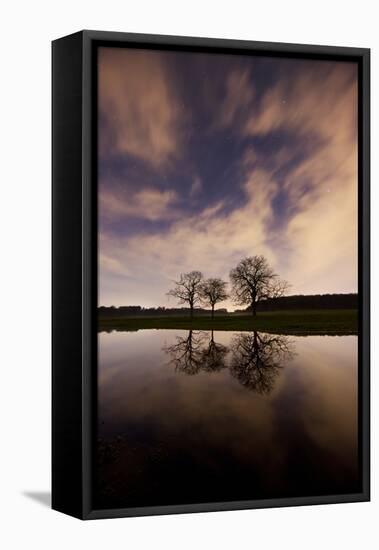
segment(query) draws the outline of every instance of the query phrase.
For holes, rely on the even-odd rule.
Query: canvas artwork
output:
[[[98,267],[97,400],[93,500],[96,509],[131,508],[358,494],[362,491],[359,433],[358,294],[358,62],[294,57],[118,46],[100,45],[97,51],[97,193]]]

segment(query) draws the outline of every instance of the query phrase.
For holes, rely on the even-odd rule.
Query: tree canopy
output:
[[[277,298],[283,296],[289,287],[287,282],[279,279],[279,277],[270,266],[266,258],[261,255],[246,257],[240,261],[237,266],[230,271],[230,276],[232,288],[232,298],[237,305],[250,305],[253,315],[256,315],[256,309],[257,305],[260,301],[272,298]]]
[[[175,287],[168,292],[167,295],[177,298],[180,304],[188,303],[190,308],[190,315],[193,316],[193,310],[195,305],[201,302],[201,288],[203,280],[203,274],[199,271],[192,271],[188,273],[182,273],[180,276],[179,281],[174,281]]]
[[[203,304],[211,306],[212,314],[212,319],[214,316],[214,309],[216,304],[220,302],[225,301],[228,297],[227,286],[226,282],[219,278],[209,278],[202,282],[200,290],[200,296]]]

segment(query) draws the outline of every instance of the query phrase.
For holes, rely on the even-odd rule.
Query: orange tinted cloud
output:
[[[251,104],[255,96],[255,91],[249,82],[249,70],[233,70],[228,76],[226,80],[225,87],[226,87],[224,100],[220,106],[216,125],[221,126],[231,126],[241,115],[244,109]]]
[[[222,214],[224,206],[222,202],[204,209],[200,214],[184,216],[174,221],[168,229],[150,234],[139,234],[128,237],[105,234],[100,235],[100,253],[108,258],[108,263],[103,265],[100,274],[100,295],[107,296],[110,302],[118,303],[117,296],[121,294],[133,297],[135,303],[150,304],[160,303],[174,306],[173,301],[169,302],[165,294],[179,273],[197,269],[204,271],[209,276],[221,276],[227,279],[231,267],[244,255],[263,253],[274,265],[276,260],[275,252],[267,242],[266,226],[273,220],[271,201],[277,190],[277,185],[266,171],[257,169],[248,175],[244,185],[246,203],[242,208],[234,210],[228,214]],[[117,259],[117,266],[110,265],[109,258]],[[120,272],[120,266],[125,266],[125,273]],[[118,276],[128,277],[127,282]],[[227,306],[232,307],[231,302],[226,302]]]
[[[178,210],[179,190],[158,192],[147,187],[131,195],[117,195],[111,190],[100,196],[100,206],[109,218],[121,219],[133,216],[148,220],[170,220],[170,225],[151,234],[142,233],[124,236],[103,231],[100,236],[100,250],[103,260],[100,276],[100,303],[108,304],[175,305],[167,302],[165,294],[179,273],[196,269],[202,270],[209,276],[220,276],[228,279],[229,270],[245,255],[264,254],[276,271],[292,285],[291,292],[308,294],[357,291],[357,190],[358,186],[357,145],[357,68],[353,63],[303,62],[303,69],[288,76],[284,73],[279,80],[259,96],[251,84],[246,71],[232,71],[225,81],[225,98],[215,108],[216,113],[212,131],[230,129],[242,139],[250,139],[241,156],[239,168],[245,175],[242,185],[245,201],[233,210],[225,208],[226,201],[205,205],[199,214]],[[129,75],[133,73],[139,82],[127,83],[127,77],[105,72],[107,82],[121,89],[110,92],[104,91],[108,113],[125,110],[117,124],[118,148],[145,160],[157,169],[178,157],[180,146],[180,117],[175,105],[178,99],[165,78],[166,70],[159,59],[151,75],[145,74],[152,61],[148,53],[143,68],[138,66],[135,52],[131,52]],[[264,153],[254,146],[254,139],[263,139],[281,132],[289,136],[288,143]],[[278,227],[274,203],[279,193],[285,193],[288,215]],[[196,197],[207,188],[207,180],[195,176],[189,195]],[[292,162],[303,143],[306,153],[298,161]],[[158,112],[149,120],[149,107],[156,102]],[[151,91],[153,76],[159,84],[155,90]],[[125,106],[124,97],[131,97],[131,106]],[[233,304],[225,302],[232,310]]]
[[[317,143],[307,158],[288,173],[283,185],[289,200],[294,206],[296,213],[288,222],[281,239],[291,251],[291,258],[285,270],[285,274],[298,292],[337,292],[357,291],[357,249],[358,223],[357,200],[358,174],[357,139],[357,67],[352,64],[333,64],[314,62],[303,74],[292,82],[278,85],[268,92],[259,108],[253,113],[246,126],[245,131],[252,134],[264,134],[281,129],[293,132],[302,139],[312,138]]]
[[[151,221],[170,219],[178,216],[179,212],[175,210],[174,206],[177,199],[177,193],[173,190],[161,191],[147,188],[133,193],[126,186],[116,191],[108,191],[105,185],[99,195],[99,210],[101,219],[111,221],[127,220],[129,218],[139,218]]]
[[[357,124],[357,68],[355,64],[321,62],[315,61],[304,66],[302,71],[294,78],[283,78],[264,93],[262,100],[251,103],[251,113],[241,130],[246,135],[265,137],[283,131],[307,143],[308,139],[315,144],[303,161],[290,170],[281,182],[282,190],[286,192],[287,198],[295,213],[275,238],[277,253],[283,257],[287,255],[284,262],[278,261],[278,268],[292,284],[295,292],[305,293],[357,291],[357,248],[358,226],[357,197],[358,181]],[[269,159],[272,170],[279,170],[293,159],[297,151],[290,144],[273,153]],[[263,160],[250,148],[245,156],[246,166],[256,166]]]
[[[159,52],[118,48],[100,48],[98,60],[99,90],[99,112],[105,118],[107,129],[100,132],[100,152],[106,154],[113,150],[119,153],[127,153],[147,162],[156,168],[164,166],[177,156],[179,145],[179,134],[180,114],[177,99],[171,86],[167,66],[163,63]]]

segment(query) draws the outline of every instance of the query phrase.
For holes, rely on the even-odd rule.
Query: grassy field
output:
[[[223,316],[217,315],[212,321],[211,317],[201,316],[191,319],[185,316],[171,317],[99,318],[98,325],[99,331],[134,331],[142,329],[157,329],[216,330],[250,331],[254,330],[268,332],[303,335],[312,334],[333,334],[338,335],[357,334],[358,315],[356,310],[292,310],[290,311],[263,312],[254,317],[250,315],[235,315],[231,314]]]

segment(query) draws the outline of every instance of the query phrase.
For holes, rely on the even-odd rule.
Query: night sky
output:
[[[245,256],[263,254],[281,277],[291,284],[290,294],[309,294],[357,291],[357,66],[352,63],[214,54],[125,49],[112,47],[99,49],[99,157],[98,172],[99,194],[99,305],[177,306],[175,300],[165,295],[182,271],[201,270],[205,276],[228,278],[229,271]],[[219,305],[233,311],[235,306],[229,301]]]

